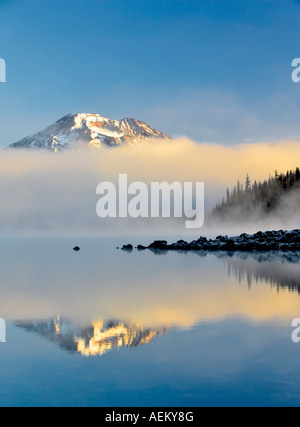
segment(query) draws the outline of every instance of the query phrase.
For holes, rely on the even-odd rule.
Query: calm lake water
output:
[[[142,239],[37,239],[2,239],[0,245],[0,317],[6,320],[7,343],[0,343],[0,406],[261,406],[300,406],[300,345],[292,342],[292,320],[300,317],[300,254],[244,254],[170,253],[159,255],[148,251],[127,253],[115,248],[125,243],[151,243]],[[71,250],[77,243],[82,248],[78,254]]]

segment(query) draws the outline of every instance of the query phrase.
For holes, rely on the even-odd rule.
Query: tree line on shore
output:
[[[298,166],[295,170],[288,171],[280,174],[276,170],[273,176],[269,176],[269,179],[262,182],[252,181],[248,173],[243,184],[239,180],[232,190],[227,187],[226,194],[221,203],[217,204],[211,214],[212,218],[226,219],[234,210],[238,209],[241,215],[250,216],[251,212],[259,210],[263,213],[267,214],[273,212],[279,206],[283,196],[300,190],[300,170]]]

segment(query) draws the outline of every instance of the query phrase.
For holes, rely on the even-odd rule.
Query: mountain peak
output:
[[[23,139],[9,146],[8,148],[15,148],[37,150],[61,151],[67,149],[73,149],[86,146],[94,147],[111,146],[116,146],[138,142],[150,138],[171,139],[165,134],[152,128],[146,123],[133,118],[125,118],[121,120],[109,119],[95,113],[76,113],[66,115],[42,131],[32,136]]]

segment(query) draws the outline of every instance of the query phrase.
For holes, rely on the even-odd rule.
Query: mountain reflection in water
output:
[[[104,322],[100,320],[95,321],[84,327],[79,326],[72,322],[58,316],[55,318],[32,321],[33,320],[16,321],[15,325],[29,332],[37,333],[60,346],[61,348],[71,352],[77,352],[84,356],[101,356],[106,353],[115,348],[126,347],[137,347],[137,346],[150,343],[154,338],[167,332],[168,328],[155,328],[145,327],[140,324],[127,324],[117,321],[110,321]]]
[[[119,325],[124,324],[126,331],[121,333],[124,346],[128,345],[125,337],[131,336],[127,329],[134,325],[135,334],[139,331],[146,336],[148,329],[154,337],[164,328],[188,328],[196,326],[203,322],[214,322],[238,317],[255,322],[269,321],[275,318],[286,324],[299,317],[300,254],[285,252],[264,253],[184,252],[167,252],[162,257],[149,251],[126,253],[115,249],[119,241],[91,239],[81,239],[75,242],[71,239],[17,239],[3,241],[0,260],[1,282],[0,317],[11,322],[21,319],[27,322],[27,329],[39,328],[49,335],[50,327],[32,319],[50,319],[60,314],[60,331],[64,331],[63,336],[51,335],[62,345],[77,352],[79,343],[83,354],[95,352],[100,354],[106,345],[105,340],[98,347],[98,340],[94,338],[111,328],[106,321],[99,333],[91,321],[95,319],[117,319],[112,325],[115,329],[115,344]],[[83,250],[75,256],[72,249],[78,242]],[[73,326],[68,337],[68,323]],[[74,337],[83,338],[80,342],[74,341]],[[89,325],[80,328],[74,325]]]
[[[84,356],[101,356],[115,348],[126,347],[136,347],[140,345],[150,343],[154,338],[164,334],[169,331],[170,327],[147,327],[140,323],[129,323],[113,320],[105,321],[97,320],[81,326],[76,322],[63,317],[58,317],[41,320],[27,320],[15,322],[16,326],[20,327],[29,332],[33,332],[45,337],[69,352],[77,352]],[[300,294],[300,255],[296,253],[243,253],[239,252],[231,253],[217,253],[213,254],[228,267],[228,278],[233,277],[243,286],[248,285],[250,294],[254,285],[261,286],[266,283],[279,290],[288,290],[290,293]],[[199,302],[199,321],[201,321],[201,306]],[[256,300],[256,310],[258,310],[258,300]],[[205,257],[206,253],[201,253],[201,257]]]
[[[0,348],[0,406],[119,407],[149,406],[153,407],[244,406],[299,406],[300,387],[299,346],[292,341],[291,321],[299,317],[300,253],[241,253],[169,252],[160,257],[149,251],[133,251],[129,253],[115,249],[121,240],[80,238],[24,239],[3,239],[0,246],[1,295],[0,302],[0,315],[7,323],[7,343]],[[77,244],[83,249],[77,254],[71,250]]]

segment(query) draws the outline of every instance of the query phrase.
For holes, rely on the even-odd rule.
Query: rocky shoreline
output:
[[[282,230],[276,231],[260,231],[255,234],[251,235],[244,233],[239,236],[233,237],[223,236],[219,236],[214,239],[207,239],[206,237],[202,237],[189,243],[183,240],[180,240],[175,243],[169,244],[164,240],[155,241],[148,246],[139,245],[135,248],[139,250],[144,250],[148,249],[154,251],[169,251],[173,250],[180,251],[255,251],[300,251],[300,229],[287,231]],[[122,247],[122,250],[131,251],[134,249],[133,245],[127,244]]]

